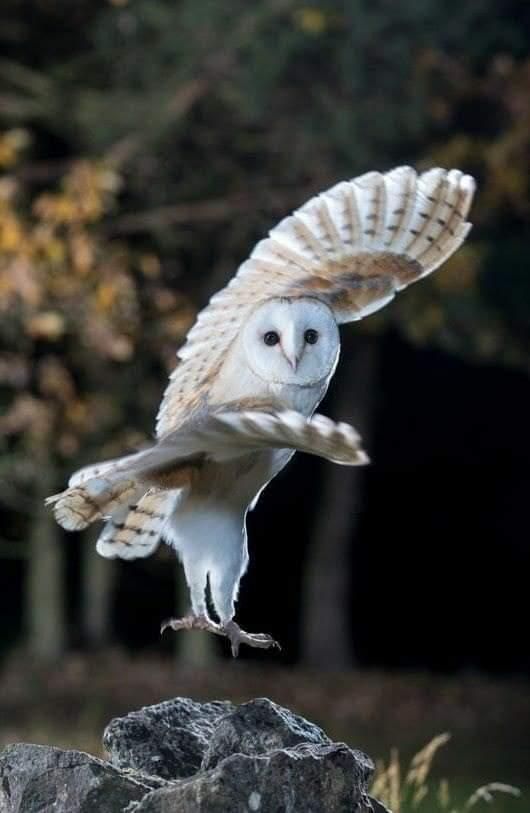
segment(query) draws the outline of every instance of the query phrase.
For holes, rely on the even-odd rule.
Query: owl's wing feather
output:
[[[112,474],[116,469],[125,467],[137,457],[142,452],[140,452],[104,461],[86,466],[78,470],[71,475],[68,482],[68,487],[74,487],[82,485],[88,481],[97,478],[103,478],[108,474]]]
[[[225,461],[253,451],[275,448],[288,448],[316,455],[344,465],[361,465],[368,462],[368,457],[362,449],[359,434],[348,424],[334,421],[322,415],[316,414],[309,418],[295,411],[230,410],[217,412],[207,416],[202,420],[170,433],[132,464],[131,474],[147,481],[163,482],[164,471],[170,471],[175,464],[201,460]]]
[[[326,302],[333,311],[338,323],[361,319],[387,304],[398,291],[435,270],[461,245],[471,226],[466,220],[475,188],[474,179],[458,170],[433,169],[418,176],[411,167],[399,167],[385,174],[371,172],[347,182],[341,182],[312,199],[272,229],[268,237],[257,244],[248,260],[244,262],[228,285],[214,296],[198,317],[178,355],[179,363],[172,375],[158,414],[157,435],[162,436],[181,425],[193,409],[207,402],[208,390],[241,326],[258,303],[273,297],[314,296]]]
[[[363,465],[369,462],[368,456],[362,449],[360,436],[352,426],[343,422],[336,422],[320,414],[315,414],[309,418],[295,411],[286,410],[279,412],[269,412],[249,411],[220,413],[214,416],[203,430],[204,442],[208,441],[211,457],[221,460],[233,455],[235,450],[257,450],[271,448],[287,448],[315,455],[343,465]]]
[[[91,470],[97,473],[92,477],[72,478],[73,485],[45,501],[52,506],[57,522],[68,530],[81,530],[98,520],[107,518],[108,522],[98,543],[98,552],[107,557],[135,558],[152,552],[164,524],[171,511],[178,491],[193,486],[194,479],[205,461],[225,461],[262,449],[287,448],[313,454],[343,465],[362,465],[368,462],[368,457],[362,449],[359,435],[351,426],[317,414],[309,418],[295,411],[236,410],[231,408],[206,415],[202,419],[189,421],[185,426],[168,434],[153,446],[133,455],[106,462],[103,470],[96,465]]]

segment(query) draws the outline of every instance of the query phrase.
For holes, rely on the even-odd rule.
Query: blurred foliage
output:
[[[163,284],[157,255],[131,251],[126,245],[108,240],[100,229],[101,221],[114,205],[121,181],[116,172],[101,162],[80,159],[71,162],[57,189],[30,196],[31,189],[17,178],[18,152],[28,146],[29,136],[24,130],[11,130],[0,136],[0,162],[5,170],[0,182],[0,335],[3,341],[0,356],[0,432],[8,451],[1,476],[31,486],[31,479],[41,474],[34,460],[55,468],[92,445],[99,455],[107,440],[109,454],[145,440],[145,435],[130,428],[142,424],[141,408],[150,413],[158,392],[149,390],[149,379],[162,379],[173,364],[174,350],[189,326],[194,313],[186,298]],[[146,400],[136,386],[137,377],[145,378]]]
[[[367,331],[380,331],[392,322],[416,342],[433,342],[470,357],[526,366],[530,324],[529,225],[530,131],[530,60],[525,32],[530,26],[530,6],[525,2],[406,0],[400,3],[326,0],[310,4],[287,0],[219,3],[212,0],[81,0],[73,5],[65,0],[4,1],[0,10],[0,171],[0,430],[7,455],[0,476],[26,482],[34,454],[56,467],[135,446],[150,430],[153,412],[178,346],[198,304],[229,278],[254,243],[279,216],[340,178],[397,164],[456,166],[477,176],[479,188],[471,240],[444,269],[365,324]]]

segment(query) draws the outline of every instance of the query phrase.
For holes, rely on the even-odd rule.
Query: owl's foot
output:
[[[226,635],[229,639],[231,644],[231,649],[233,657],[237,657],[239,652],[239,648],[242,643],[255,648],[276,648],[281,649],[279,643],[273,639],[269,634],[254,634],[248,633],[241,629],[237,623],[232,620],[221,627],[222,634]]]
[[[208,631],[218,635],[227,637],[230,641],[233,657],[238,657],[240,644],[244,644],[256,648],[276,648],[281,649],[280,645],[269,634],[251,634],[242,630],[236,622],[232,620],[223,625],[219,625],[204,615],[190,614],[180,618],[171,618],[164,621],[161,625],[160,631],[161,635],[168,628],[178,631],[183,630],[197,630]]]
[[[183,630],[201,630],[213,632],[222,635],[222,628],[205,615],[198,615],[190,614],[180,618],[170,618],[162,622],[160,629],[161,635],[166,629],[170,628],[176,631]]]

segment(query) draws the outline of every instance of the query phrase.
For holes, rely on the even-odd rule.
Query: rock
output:
[[[368,796],[373,813],[393,813],[389,809],[378,800],[371,796]]]
[[[104,731],[103,742],[112,764],[120,768],[130,768],[166,779],[187,777],[199,770],[210,739],[220,718],[235,709],[231,703],[223,701],[199,703],[187,698],[177,698],[130,713],[122,718],[114,718]]]
[[[202,762],[202,769],[211,769],[227,756],[237,753],[253,756],[276,749],[287,748],[303,743],[330,744],[330,740],[319,727],[266,698],[259,698],[241,705],[218,720]]]
[[[58,813],[116,813],[123,810],[131,801],[142,799],[151,788],[150,784],[122,774],[108,763],[78,751],[67,751],[43,745],[17,744],[6,747],[0,754],[0,813],[43,813],[48,810]]]
[[[132,806],[134,813],[223,813],[239,813],[257,811],[264,813],[371,813],[371,806],[365,790],[374,766],[368,758],[342,744],[320,744],[306,743],[292,748],[275,750],[259,755],[249,756],[238,753],[224,759],[215,767],[175,786],[149,793],[139,804]]]
[[[366,794],[373,765],[368,757],[342,743],[333,743],[319,727],[265,698],[250,701],[237,707],[227,702],[200,703],[184,698],[178,698],[111,720],[104,733],[104,742],[112,762],[106,762],[80,752],[26,744],[8,746],[0,755],[0,813],[156,813],[315,813],[388,813]]]

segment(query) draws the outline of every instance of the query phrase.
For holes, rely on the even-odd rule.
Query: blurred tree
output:
[[[95,533],[86,531],[82,536],[82,545],[81,568],[82,576],[81,615],[81,629],[87,644],[94,648],[102,648],[111,643],[112,639],[112,620],[111,616],[112,604],[111,600],[114,583],[114,575],[115,571],[114,562],[105,559],[96,554],[95,548],[99,527]]]

